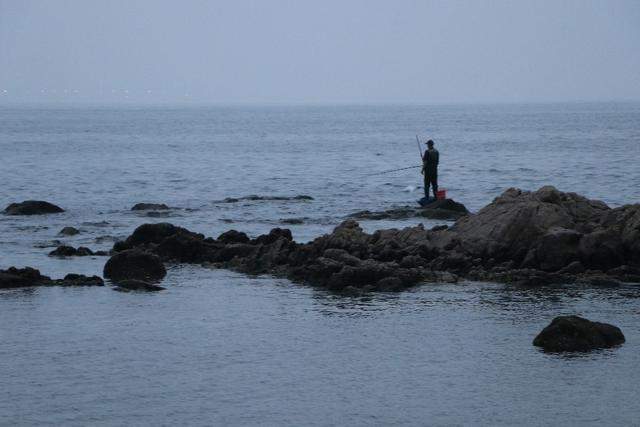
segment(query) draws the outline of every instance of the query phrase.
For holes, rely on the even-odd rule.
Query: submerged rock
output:
[[[49,253],[49,256],[60,257],[83,256],[88,256],[97,255],[92,250],[86,247],[82,247],[75,248],[70,246],[62,245],[57,248]]]
[[[407,206],[389,209],[385,211],[372,211],[366,210],[353,213],[348,217],[356,219],[379,220],[394,220],[421,217],[430,219],[449,220],[456,220],[470,213],[464,205],[451,199],[442,199],[440,200],[435,200],[421,207]]]
[[[5,208],[4,213],[8,215],[35,215],[57,213],[65,212],[63,209],[49,202],[43,201],[28,200],[18,203],[12,203]]]
[[[60,230],[59,235],[71,236],[79,234],[80,232],[77,228],[69,226],[67,226]]]
[[[171,208],[165,204],[151,203],[137,203],[130,209],[133,211],[156,210],[154,211],[164,210],[168,210]]]
[[[311,201],[315,199],[310,196],[306,195],[286,196],[266,196],[254,195],[250,195],[236,198],[230,197],[226,198],[221,201],[223,203],[236,203],[242,201]]]
[[[111,257],[105,265],[103,273],[105,277],[115,281],[130,279],[156,281],[161,280],[166,274],[166,270],[161,260],[157,255],[144,251],[136,249],[131,249],[120,252]]]
[[[533,345],[541,347],[546,351],[555,352],[585,351],[616,346],[625,342],[625,338],[621,330],[617,327],[606,323],[594,322],[578,316],[561,316],[556,318],[535,337]]]
[[[90,277],[78,274],[68,274],[62,279],[54,280],[47,276],[42,275],[39,270],[29,267],[21,268],[11,267],[6,270],[0,270],[0,288],[15,288],[24,287],[47,286],[103,286],[104,282],[100,277],[94,276]]]

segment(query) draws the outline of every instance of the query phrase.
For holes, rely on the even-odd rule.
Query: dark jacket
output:
[[[439,154],[438,150],[434,149],[429,149],[424,152],[423,157],[423,167],[422,169],[424,173],[429,174],[437,174],[437,170],[439,161]]]

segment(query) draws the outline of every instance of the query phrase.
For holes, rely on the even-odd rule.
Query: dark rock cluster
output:
[[[376,231],[372,234],[365,233],[354,220],[346,220],[331,233],[304,244],[294,242],[289,230],[277,228],[252,240],[246,234],[232,230],[213,239],[167,223],[142,225],[125,241],[114,244],[114,252],[134,250],[156,255],[162,261],[205,264],[254,274],[271,273],[338,291],[360,291],[367,290],[396,291],[424,281],[455,281],[458,277],[533,285],[580,282],[616,284],[620,281],[640,281],[640,205],[628,205],[613,209],[600,202],[587,199],[574,193],[563,193],[552,187],[544,187],[532,193],[510,188],[476,214],[465,215],[451,227],[426,230],[421,226]]]
[[[77,248],[70,246],[65,245],[61,245],[54,250],[49,253],[49,256],[58,257],[63,257],[86,256],[105,256],[110,254],[104,251],[93,251],[86,247],[81,246]]]
[[[78,274],[68,274],[62,279],[54,280],[47,276],[42,275],[39,270],[28,267],[20,268],[11,267],[6,270],[0,270],[0,289],[25,287],[48,286],[104,286],[103,280],[97,276],[90,277]]]

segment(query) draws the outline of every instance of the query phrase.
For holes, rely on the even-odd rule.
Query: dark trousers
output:
[[[425,197],[429,197],[429,187],[432,186],[433,190],[434,198],[437,198],[438,184],[437,176],[437,172],[433,172],[427,173],[425,171],[424,178],[424,191]]]

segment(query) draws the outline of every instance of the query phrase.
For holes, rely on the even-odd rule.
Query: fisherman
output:
[[[438,185],[437,180],[437,172],[439,160],[439,152],[434,147],[434,142],[431,140],[427,140],[427,149],[424,153],[422,159],[423,163],[421,172],[424,176],[424,194],[427,199],[429,196],[429,187],[432,186],[433,190],[434,198],[437,198]]]

